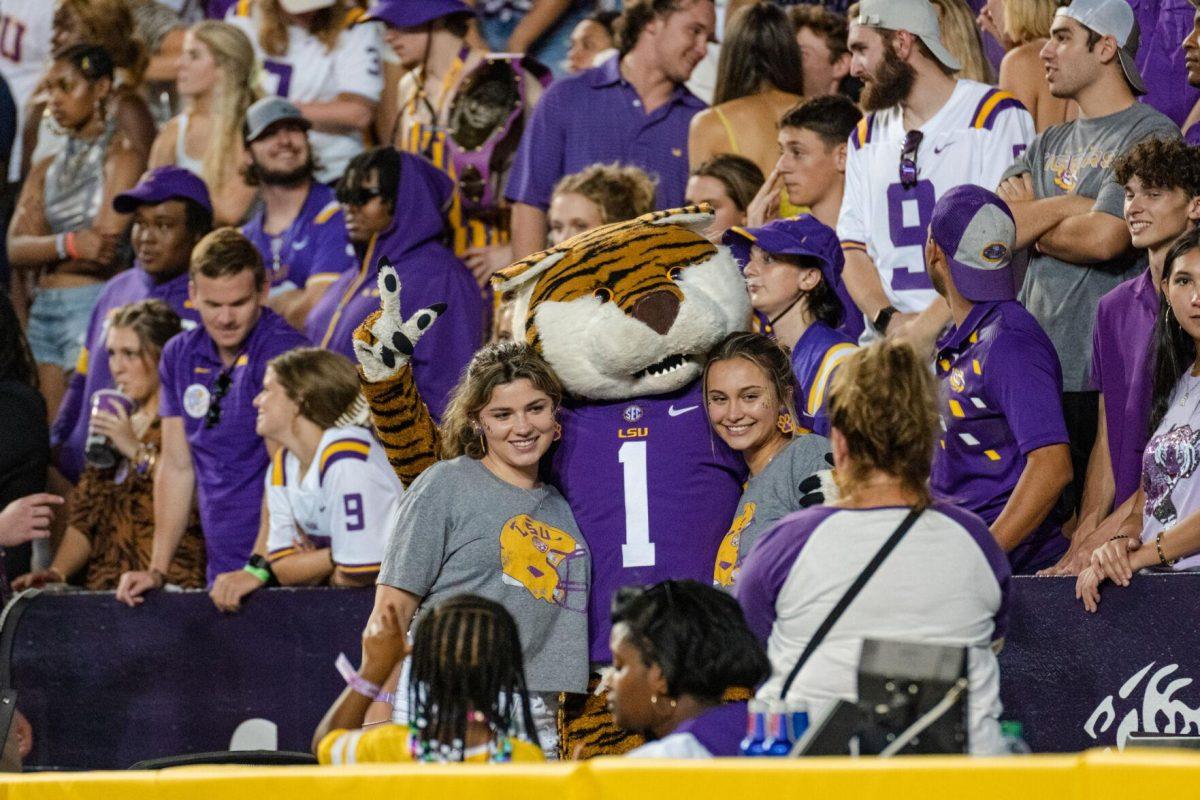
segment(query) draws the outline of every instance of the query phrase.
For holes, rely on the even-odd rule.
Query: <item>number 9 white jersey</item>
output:
[[[269,516],[268,558],[273,561],[309,547],[332,547],[333,562],[347,572],[374,572],[379,569],[387,541],[396,526],[399,503],[404,490],[388,461],[382,447],[364,427],[349,426],[328,429],[323,436],[307,472],[301,477],[299,458],[282,448],[272,460],[265,479]]]
[[[900,181],[899,169],[903,144],[907,134],[900,105],[867,115],[850,136],[844,196],[836,229],[844,252],[863,251],[873,260],[890,303],[902,312],[922,312],[937,296],[925,271],[924,250],[929,220],[935,203],[942,194],[958,185],[975,184],[994,191],[1004,171],[1035,137],[1033,118],[1012,95],[975,81],[961,80],[944,106],[920,128],[923,135],[916,154],[917,183],[907,188]],[[874,336],[869,326],[864,338]]]

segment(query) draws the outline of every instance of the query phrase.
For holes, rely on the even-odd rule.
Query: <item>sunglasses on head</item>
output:
[[[382,193],[378,188],[372,189],[358,187],[360,188],[352,188],[338,189],[335,194],[337,201],[343,205],[358,206],[364,205],[376,198],[382,197]]]
[[[902,147],[899,166],[899,176],[902,186],[906,189],[912,188],[918,181],[918,173],[916,160],[919,147],[924,134],[919,130],[912,130],[906,135]]]
[[[218,377],[212,390],[210,404],[205,417],[205,428],[211,428],[220,422],[221,415],[221,401],[228,392],[231,382],[231,377],[229,371],[223,371]]]

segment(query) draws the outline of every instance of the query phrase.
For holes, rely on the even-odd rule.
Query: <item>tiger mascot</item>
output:
[[[513,334],[539,349],[569,392],[560,414],[562,440],[551,453],[548,477],[566,498],[592,553],[593,569],[589,606],[590,658],[596,668],[611,662],[609,617],[613,594],[621,587],[685,578],[711,583],[717,552],[734,516],[745,474],[744,462],[710,430],[700,383],[705,354],[730,332],[744,329],[750,317],[749,299],[738,266],[728,248],[710,243],[701,233],[713,220],[707,207],[691,207],[655,213],[591,230],[511,265],[492,278],[495,289],[513,296]],[[436,318],[438,309],[424,309],[405,321],[399,316],[399,285],[393,269],[380,269],[381,310],[368,317],[355,333],[355,349],[374,421],[396,472],[406,483],[437,457],[437,432],[413,386],[406,361],[418,337]],[[566,757],[624,753],[642,741],[613,727],[603,691],[569,697],[560,710],[560,754]]]

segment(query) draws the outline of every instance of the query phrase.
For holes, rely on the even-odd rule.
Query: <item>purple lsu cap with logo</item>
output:
[[[1013,300],[1016,295],[1011,267],[1011,261],[1016,235],[1015,221],[1007,205],[995,194],[979,186],[967,184],[956,187],[945,193],[937,202],[932,213],[929,226],[929,234],[946,256],[954,286],[963,297],[974,302]]]
[[[475,15],[474,9],[461,0],[377,0],[370,5],[366,14],[359,18],[358,23],[379,21],[393,27],[408,28],[418,26],[454,14],[462,13]]]
[[[182,199],[191,200],[211,213],[212,207],[210,196],[206,185],[202,179],[188,170],[172,165],[156,167],[145,173],[134,188],[118,195],[113,200],[113,208],[119,213],[126,214],[131,213],[143,205],[154,205],[173,199]]]
[[[731,249],[740,266],[744,269],[749,260],[751,247],[755,245],[767,253],[782,255],[800,256],[814,259],[827,283],[835,287],[840,283],[840,243],[834,231],[810,215],[802,214],[796,217],[774,220],[758,228],[731,227],[724,235],[723,243]]]

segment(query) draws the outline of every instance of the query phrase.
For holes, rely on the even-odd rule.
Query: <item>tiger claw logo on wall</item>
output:
[[[588,565],[585,552],[569,533],[520,513],[508,520],[501,529],[500,546],[504,583],[522,586],[536,598],[569,610],[586,611]]]
[[[1123,750],[1131,733],[1142,733],[1176,735],[1200,735],[1200,705],[1194,708],[1175,696],[1193,683],[1192,677],[1170,677],[1179,670],[1179,664],[1169,664],[1152,671],[1157,662],[1150,662],[1124,682],[1116,694],[1106,696],[1097,706],[1084,725],[1084,730],[1091,739],[1098,740],[1116,725],[1112,738],[1106,737],[1106,744],[1114,742],[1119,750]],[[1118,707],[1129,709],[1119,716]],[[1197,699],[1195,690],[1188,693]],[[1140,699],[1136,694],[1140,687]]]

